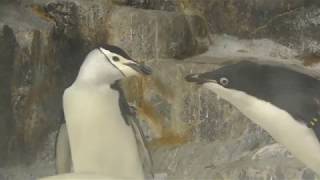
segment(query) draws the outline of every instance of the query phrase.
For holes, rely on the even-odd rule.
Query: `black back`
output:
[[[214,79],[219,82],[220,78],[225,77],[229,80],[229,84],[225,86],[225,87],[246,92],[246,93],[271,103],[291,114],[294,118],[305,123],[308,127],[313,128],[319,140],[320,138],[320,81],[308,75],[284,67],[272,65],[264,65],[246,61],[226,66],[214,71],[202,74],[201,73],[201,78],[210,79]]]

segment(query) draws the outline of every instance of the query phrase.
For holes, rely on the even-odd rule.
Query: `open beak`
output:
[[[148,66],[142,63],[138,63],[138,62],[133,61],[131,62],[124,64],[130,67],[136,71],[140,73],[145,75],[149,75],[152,74],[152,69]]]
[[[185,75],[185,79],[188,83],[189,82],[195,83],[201,85],[205,83],[211,82],[212,83],[217,83],[217,81],[211,79],[207,79],[201,76],[203,74],[190,74],[186,76]]]

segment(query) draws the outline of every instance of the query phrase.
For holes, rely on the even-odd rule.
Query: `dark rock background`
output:
[[[184,82],[183,77],[190,72],[201,72],[219,67],[222,62],[247,59],[260,60],[268,60],[299,64],[303,68],[311,69],[319,66],[320,38],[319,30],[320,20],[320,3],[316,0],[189,0],[65,0],[61,1],[47,0],[1,0],[0,5],[0,179],[22,179],[16,172],[24,168],[23,179],[33,179],[37,176],[53,175],[54,139],[62,117],[61,97],[63,90],[72,83],[85,56],[91,49],[102,43],[114,44],[123,48],[135,59],[145,62],[154,68],[155,74],[150,78],[133,78],[124,82],[128,99],[139,107],[140,117],[154,157],[156,172],[166,172],[170,178],[189,179],[209,178],[221,179],[314,179],[315,175],[293,157],[280,145],[276,144],[268,134],[248,120],[229,104],[216,98],[214,94]]]

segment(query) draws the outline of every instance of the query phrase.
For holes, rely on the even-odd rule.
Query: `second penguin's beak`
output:
[[[124,64],[130,67],[136,71],[140,73],[145,75],[149,75],[152,74],[152,69],[148,66],[143,63],[139,63],[134,61],[127,63]]]
[[[209,79],[202,77],[202,74],[190,74],[186,76],[185,75],[185,79],[188,83],[189,82],[195,83],[201,85],[205,83],[211,82],[212,83],[216,83],[216,81],[211,79]]]

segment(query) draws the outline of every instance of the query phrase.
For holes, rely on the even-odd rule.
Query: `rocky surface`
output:
[[[186,17],[177,13],[166,14],[160,11],[151,11],[126,7],[120,7],[110,1],[47,1],[38,1],[16,1],[0,3],[0,30],[1,78],[0,95],[1,99],[0,110],[0,150],[1,166],[8,164],[32,163],[37,158],[37,154],[43,151],[49,133],[57,131],[62,116],[61,97],[63,90],[73,81],[81,63],[85,56],[91,49],[99,44],[108,42],[122,46],[135,58],[140,59],[167,57],[175,57],[180,58],[206,51],[208,44],[206,31],[202,32],[201,27],[194,28],[188,23],[201,23],[193,21],[196,17]],[[130,20],[127,16],[126,12],[131,12],[134,22],[124,20]],[[132,44],[123,45],[130,37]],[[133,32],[129,37],[121,32]],[[152,49],[144,45],[148,43],[151,44]],[[147,26],[144,22],[150,22]],[[145,43],[140,43],[142,39]],[[127,31],[128,26],[131,30]]]
[[[0,51],[5,53],[1,53],[0,58],[1,59],[0,66],[0,71],[3,72],[0,76],[0,80],[3,85],[0,89],[0,96],[2,100],[0,107],[0,119],[3,119],[0,122],[0,149],[7,149],[9,142],[9,138],[12,133],[13,124],[12,119],[13,119],[13,115],[11,107],[11,84],[13,72],[13,53],[15,42],[14,36],[12,30],[7,26],[5,26],[2,31],[0,37]],[[0,159],[4,159],[7,155],[7,151],[0,154]],[[8,69],[4,67],[12,67]]]
[[[190,58],[182,62],[175,62],[171,60],[148,62],[154,68],[154,78],[142,80],[142,87],[136,89],[134,95],[142,93],[142,100],[133,98],[130,100],[143,106],[148,105],[157,110],[153,114],[149,112],[149,116],[141,118],[149,128],[147,135],[153,136],[150,144],[153,154],[156,172],[167,172],[169,179],[268,179],[316,179],[316,175],[293,157],[284,147],[278,144],[263,130],[246,118],[236,109],[228,103],[218,99],[212,92],[194,85],[187,84],[182,78],[187,74],[201,72],[214,69],[225,62],[246,60],[274,62],[288,64],[294,64],[302,69],[308,70],[296,59],[287,60],[280,57],[274,57],[275,52],[285,53],[289,56],[293,54],[287,52],[286,48],[273,48],[281,45],[274,43],[271,47],[268,41],[260,43],[260,48],[265,50],[265,54],[259,54],[260,50],[251,50],[250,54],[239,56],[237,50],[233,52],[228,46],[224,55],[220,48],[225,46],[213,46],[209,52],[200,56]],[[238,41],[230,42],[230,37],[220,37],[227,44],[232,47],[244,48],[247,44],[242,41],[241,46],[237,46]],[[319,78],[319,69],[313,69]],[[134,88],[129,88],[131,94]],[[215,54],[217,50],[221,54]],[[164,68],[166,73],[162,74]]]
[[[223,34],[223,33],[247,39],[258,38],[268,38],[287,46],[299,49],[300,53],[319,53],[318,47],[319,35],[318,37],[319,21],[319,1],[315,0],[245,0],[241,1],[233,0],[201,0],[197,1],[187,0],[180,0],[175,3],[177,7],[176,9],[186,14],[195,14],[203,18],[207,23],[208,31],[213,34]]]
[[[184,14],[173,12],[168,12],[144,10],[131,8],[118,7],[114,9],[110,19],[111,28],[109,31],[110,43],[119,45],[128,51],[134,58],[138,58],[141,60],[168,58],[182,59],[197,54],[202,53],[206,51],[209,43],[208,40],[208,33],[206,30],[205,22],[196,16],[185,16]],[[126,18],[123,17],[125,13]]]
[[[0,1],[0,164],[0,179],[30,179],[55,173],[54,168],[54,144],[56,131],[61,121],[61,96],[63,91],[73,80],[85,55],[94,47],[102,43],[110,43],[122,47],[135,59],[145,62],[154,68],[154,75],[150,78],[133,78],[123,83],[129,100],[137,105],[145,132],[155,161],[155,171],[168,174],[169,179],[309,179],[316,179],[315,174],[294,158],[280,145],[273,141],[269,135],[246,118],[236,109],[207,90],[186,83],[183,79],[186,74],[214,69],[225,62],[245,59],[271,61],[293,64],[298,64],[313,72],[319,71],[319,24],[318,1],[308,0],[237,1],[233,0],[203,0],[199,1],[183,0],[96,0],[92,1],[78,0],[55,1],[51,0],[34,0],[20,1]]]

